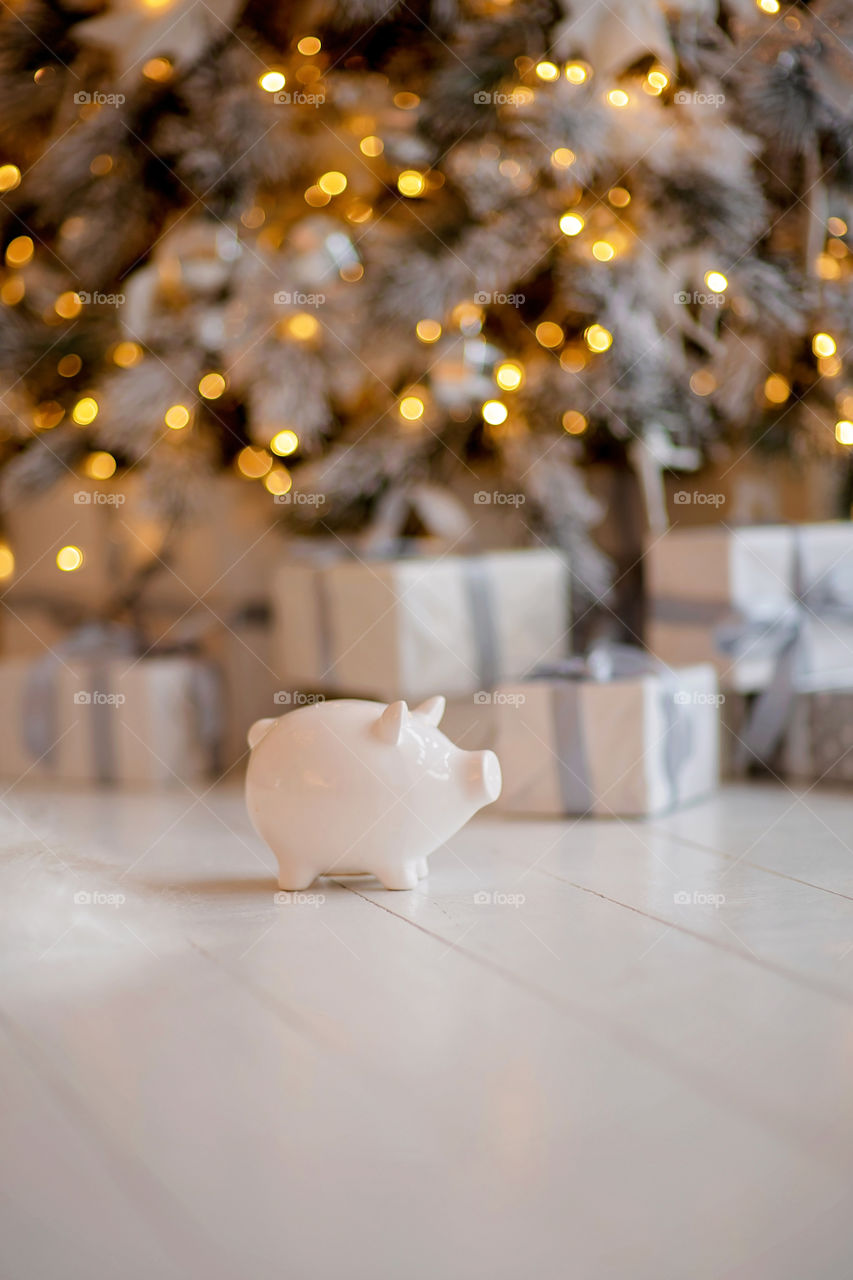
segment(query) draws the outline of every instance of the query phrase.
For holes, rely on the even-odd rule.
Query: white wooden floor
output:
[[[753,785],[655,822],[518,823],[483,815],[433,858],[431,876],[414,893],[387,893],[368,881],[317,882],[322,901],[276,903],[271,856],[251,833],[237,787],[192,796],[15,790],[0,803],[4,958],[0,991],[2,1138],[0,1273],[4,1280],[327,1280],[521,1280],[848,1280],[853,1265],[853,800],[844,794]]]

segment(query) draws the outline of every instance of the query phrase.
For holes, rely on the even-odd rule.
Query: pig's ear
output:
[[[419,714],[432,726],[437,727],[440,723],[445,711],[446,705],[446,700],[444,696],[440,695],[436,695],[426,700],[415,708],[415,714]]]
[[[397,745],[401,740],[408,717],[409,712],[405,701],[397,701],[387,706],[376,722],[375,731],[378,737],[384,742],[390,745]]]
[[[250,728],[247,737],[250,749],[254,749],[266,735],[276,722],[276,718],[267,718],[256,721]]]

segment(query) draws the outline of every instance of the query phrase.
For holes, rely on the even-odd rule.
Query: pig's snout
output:
[[[478,807],[491,803],[499,797],[502,787],[502,779],[499,759],[491,749],[470,753],[470,758],[467,763],[467,771],[469,788],[478,801]]]

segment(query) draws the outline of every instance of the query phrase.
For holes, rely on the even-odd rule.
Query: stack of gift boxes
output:
[[[200,504],[176,532],[154,509],[131,477],[108,486],[69,475],[45,493],[14,506],[7,515],[6,536],[15,557],[15,571],[5,584],[0,632],[0,700],[5,728],[0,745],[0,773],[4,778],[199,785],[229,770],[245,755],[245,730],[252,720],[271,713],[278,684],[272,660],[268,617],[269,578],[281,552],[273,521],[238,479],[211,478]]]
[[[238,479],[211,480],[197,514],[172,539],[129,480],[113,488],[71,479],[12,513],[7,532],[19,565],[4,594],[0,695],[7,731],[0,749],[2,775],[109,781],[201,783],[243,762],[248,725],[318,698],[347,696],[416,702],[439,691],[449,697],[445,731],[466,748],[495,747],[504,768],[503,810],[520,814],[641,816],[659,813],[711,792],[717,780],[720,738],[728,771],[743,771],[754,761],[797,777],[853,777],[846,710],[853,707],[853,538],[847,525],[683,528],[656,538],[645,559],[649,592],[648,652],[606,645],[581,658],[570,651],[569,567],[563,554],[545,547],[468,554],[429,537],[379,554],[349,551],[339,542],[284,541],[276,527],[279,512]],[[82,562],[65,570],[56,562],[62,548],[81,551]]]

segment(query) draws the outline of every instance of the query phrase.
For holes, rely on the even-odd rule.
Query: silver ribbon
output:
[[[553,730],[557,751],[561,797],[566,813],[586,813],[593,807],[595,796],[590,777],[589,758],[580,706],[579,682],[590,681],[602,683],[612,680],[654,675],[660,678],[659,704],[665,724],[663,760],[670,802],[673,807],[678,803],[680,774],[694,747],[694,724],[683,703],[677,700],[678,678],[665,664],[637,647],[613,643],[595,647],[584,656],[579,655],[535,668],[530,679],[547,679],[556,682],[552,704]]]
[[[717,648],[735,658],[747,653],[760,657],[771,657],[774,664],[771,677],[764,689],[755,696],[735,751],[733,763],[736,772],[742,772],[752,763],[767,765],[782,742],[793,706],[799,679],[807,669],[807,623],[810,616],[819,621],[853,625],[853,599],[845,600],[833,582],[820,581],[806,586],[801,529],[794,529],[792,600],[782,615],[768,622],[741,621],[718,628],[715,637]]]
[[[476,556],[461,558],[475,649],[475,662],[480,689],[491,689],[499,681],[501,670],[497,622],[492,587],[484,557]]]

